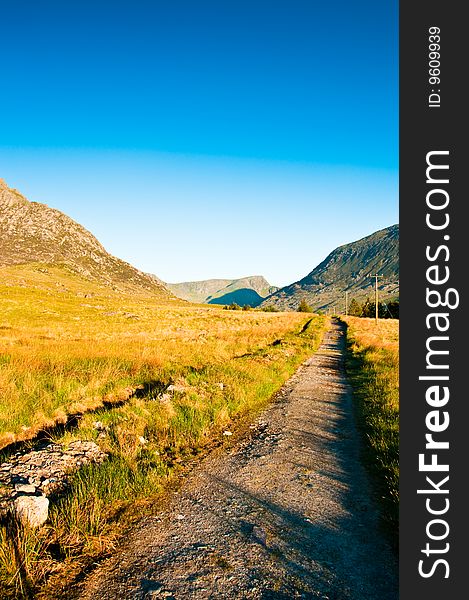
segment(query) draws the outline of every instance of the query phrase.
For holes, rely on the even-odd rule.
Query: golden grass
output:
[[[91,285],[87,287],[89,297],[84,297],[83,284],[78,279],[48,268],[48,275],[38,271],[34,287],[22,287],[18,271],[10,269],[16,276],[16,282],[11,274],[8,286],[0,281],[0,448],[13,441],[31,437],[41,428],[65,419],[66,415],[99,406],[103,399],[114,400],[126,397],[137,385],[157,380],[166,382],[190,369],[199,369],[207,364],[222,365],[237,355],[248,353],[281,337],[304,322],[304,317],[295,313],[276,313],[224,311],[217,307],[199,307],[181,302],[157,305],[151,297],[132,298],[110,293]],[[59,292],[46,286],[48,277]]]
[[[375,477],[383,509],[383,517],[394,544],[397,548],[399,500],[399,320],[379,320],[377,325],[373,319],[350,317],[343,317],[347,324],[347,334],[349,354],[347,364],[357,400],[359,420],[367,441],[365,459]]]

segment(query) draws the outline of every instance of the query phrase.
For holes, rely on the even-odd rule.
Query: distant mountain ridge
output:
[[[62,265],[84,278],[112,288],[117,291],[152,293],[159,296],[172,297],[169,292],[156,277],[140,271],[128,263],[109,254],[99,242],[89,231],[59,210],[51,208],[44,204],[30,201],[19,192],[8,187],[4,180],[0,178],[0,266],[40,263]]]
[[[373,299],[374,281],[371,276],[377,274],[382,276],[379,280],[380,297],[384,299],[399,296],[399,225],[396,224],[351,243],[336,248],[323,261],[301,280],[280,289],[263,301],[261,306],[271,305],[281,310],[296,310],[303,298],[315,310],[331,308],[343,309],[345,298],[345,291],[349,292],[349,302],[353,298],[362,302],[367,296]]]
[[[354,242],[338,247],[304,278],[280,289],[270,285],[263,276],[253,276],[236,279],[217,279],[171,284],[165,284],[156,276],[140,271],[128,263],[111,255],[88,230],[60,211],[36,202],[31,202],[16,190],[8,187],[4,180],[0,179],[0,267],[34,264],[50,264],[67,269],[87,281],[106,286],[118,292],[144,293],[175,300],[175,296],[181,299],[198,303],[249,305],[253,307],[271,305],[281,310],[296,310],[303,298],[315,310],[333,308],[343,309],[345,291],[349,292],[349,302],[354,298],[360,301],[373,296],[373,282],[370,276],[377,274],[382,276],[379,281],[380,297],[384,299],[399,296],[399,225],[394,225]]]
[[[225,304],[238,303],[240,306],[249,305],[253,307],[259,305],[265,297],[275,292],[278,288],[269,284],[263,276],[250,276],[238,279],[214,279],[170,284],[169,282],[165,284],[172,293],[178,297],[196,303]]]

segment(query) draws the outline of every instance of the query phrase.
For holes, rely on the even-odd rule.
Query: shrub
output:
[[[363,308],[361,304],[354,298],[353,298],[350,303],[349,307],[348,308],[348,315],[353,316],[361,316]]]
[[[264,307],[263,306],[261,310],[265,312],[278,312],[278,310],[275,306],[271,305],[268,305]]]
[[[302,299],[300,303],[298,308],[298,312],[313,312],[311,306],[307,303],[305,299]]]
[[[234,302],[229,305],[225,305],[223,308],[225,309],[223,310],[241,310],[241,306],[238,304]]]

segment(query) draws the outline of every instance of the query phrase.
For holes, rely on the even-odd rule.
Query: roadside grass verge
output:
[[[75,439],[94,440],[109,456],[103,464],[85,466],[71,477],[67,491],[52,499],[47,524],[34,532],[10,523],[0,526],[0,597],[9,598],[33,597],[38,598],[68,597],[70,581],[111,550],[132,522],[162,505],[165,491],[190,463],[214,446],[229,442],[223,431],[235,431],[263,407],[306,357],[317,349],[326,326],[325,317],[295,313],[264,313],[253,311],[223,311],[216,307],[178,306],[153,306],[148,299],[96,297],[84,301],[71,292],[60,297],[60,308],[56,297],[41,289],[32,290],[11,287],[7,290],[3,326],[0,330],[1,384],[4,394],[1,400],[3,446],[10,440],[31,436],[40,428],[65,419],[68,414],[83,412],[77,426],[53,438],[64,445]],[[43,319],[42,310],[53,311],[55,316]]]
[[[384,525],[396,551],[398,542],[399,496],[399,350],[398,346],[399,334],[399,322],[395,320],[380,320],[376,326],[374,319],[344,317],[347,327],[347,369],[354,391],[359,425],[366,440],[364,455],[365,462],[373,477],[380,501]]]

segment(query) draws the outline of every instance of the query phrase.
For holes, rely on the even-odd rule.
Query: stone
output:
[[[151,599],[152,598],[160,597],[162,592],[163,592],[163,588],[160,584],[154,588],[147,591],[145,598]]]
[[[35,494],[36,490],[36,486],[29,484],[16,484],[15,487],[15,491],[21,494]]]
[[[14,502],[14,509],[17,516],[21,523],[30,527],[35,528],[39,527],[45,523],[48,517],[49,501],[45,496],[18,496]]]
[[[252,530],[252,534],[261,544],[265,545],[267,537],[267,535],[263,528],[256,525],[255,525]]]
[[[166,389],[167,392],[172,392],[183,393],[185,392],[187,388],[186,387],[181,385],[177,385],[171,384]]]
[[[77,440],[70,443],[68,449],[56,444],[50,444],[38,450],[23,453],[17,453],[6,462],[0,465],[0,488],[4,489],[1,494],[4,498],[0,502],[0,513],[10,506],[8,498],[17,496],[42,494],[46,496],[65,488],[70,474],[85,464],[102,462],[107,456],[94,441]]]

